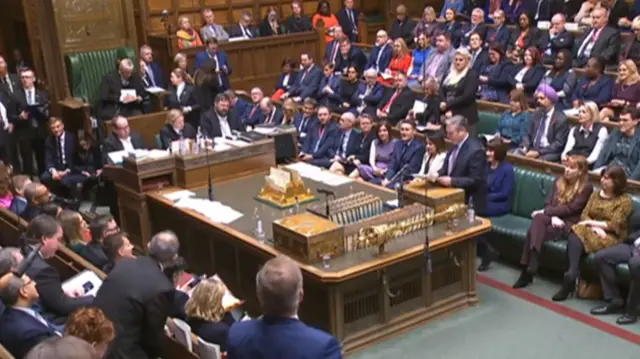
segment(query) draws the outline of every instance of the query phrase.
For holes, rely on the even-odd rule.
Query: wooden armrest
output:
[[[61,106],[66,107],[72,109],[81,109],[87,107],[89,107],[89,104],[78,99],[74,98],[69,98],[62,100],[58,101],[58,102]]]

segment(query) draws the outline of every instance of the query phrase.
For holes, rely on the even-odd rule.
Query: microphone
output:
[[[16,269],[12,271],[12,274],[19,278],[21,278],[30,267],[35,259],[39,254],[40,248],[41,250],[42,243],[38,243],[23,261],[18,265]]]
[[[213,185],[212,181],[210,164],[209,159],[209,155],[208,146],[205,140],[205,151],[206,163],[208,175],[208,197],[209,201],[214,201],[213,189]],[[212,144],[213,146],[213,142],[212,140]]]
[[[404,177],[404,173],[407,168],[408,168],[409,164],[405,164],[389,181],[391,183],[395,182],[398,178],[402,178],[401,179]]]
[[[327,189],[321,188],[317,189],[317,192],[323,194],[327,196],[331,195],[335,197],[335,192]]]
[[[169,11],[167,9],[163,9],[161,13],[161,17],[163,21],[166,21],[168,19],[169,15]]]

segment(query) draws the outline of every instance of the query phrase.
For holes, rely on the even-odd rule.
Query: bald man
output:
[[[558,13],[552,17],[549,31],[543,33],[539,43],[543,53],[544,64],[553,64],[556,56],[559,51],[563,49],[571,51],[574,44],[574,36],[565,29],[566,19],[564,14]]]
[[[298,317],[298,309],[304,295],[302,274],[297,264],[287,256],[278,256],[266,262],[257,275],[256,279],[257,295],[264,315],[258,319],[238,322],[233,325],[229,331],[227,342],[227,359],[284,358],[331,359],[342,359],[341,347],[336,338],[322,331],[306,325]]]
[[[25,221],[30,222],[34,218],[41,213],[41,207],[45,204],[51,202],[52,197],[47,187],[41,183],[37,183],[33,182],[26,185],[24,192],[27,201],[27,205],[23,212],[20,215]]]
[[[366,69],[375,69],[379,73],[384,72],[388,67],[392,57],[392,46],[389,42],[389,37],[386,31],[382,30],[379,30],[376,35],[375,45],[372,50],[369,57],[366,67]]]
[[[360,155],[360,145],[362,141],[362,133],[352,130],[356,121],[356,117],[352,112],[347,112],[342,114],[339,121],[340,130],[340,134],[334,150],[335,154],[331,160],[329,169],[333,172],[341,174],[348,174],[356,168],[353,162],[347,159]]]
[[[264,120],[263,125],[280,125],[284,116],[282,110],[276,107],[274,101],[269,98],[263,98],[260,103],[260,107],[262,112],[264,116]]]
[[[261,88],[255,86],[250,93],[251,100],[251,104],[247,106],[244,112],[240,118],[244,126],[254,126],[264,121],[264,115],[260,108],[261,101],[264,97],[264,94]]]
[[[616,65],[618,58],[618,54],[620,39],[620,34],[619,30],[607,25],[609,15],[607,10],[603,8],[599,8],[591,11],[592,27],[590,31],[585,31],[578,41],[578,50],[572,66],[577,67],[584,67],[591,56],[598,56],[603,58],[607,65]]]

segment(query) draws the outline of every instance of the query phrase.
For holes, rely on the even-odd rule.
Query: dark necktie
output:
[[[57,140],[57,144],[58,160],[60,165],[64,165],[65,164],[64,162],[62,148],[62,136],[59,136]]]
[[[303,133],[306,125],[307,119],[304,117],[303,117],[299,127],[298,132],[302,133],[302,131]]]
[[[456,145],[452,150],[450,156],[449,155],[448,168],[448,174],[451,175],[453,168],[454,168],[458,153],[459,149],[459,145]]]

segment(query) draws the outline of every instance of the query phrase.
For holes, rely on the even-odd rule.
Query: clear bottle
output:
[[[475,222],[475,212],[473,204],[473,199],[474,198],[470,197],[467,209],[467,217],[469,224],[474,224]]]
[[[257,239],[260,243],[264,244],[266,239],[266,235],[263,228],[263,224],[262,220],[258,218],[256,224],[255,234]]]

